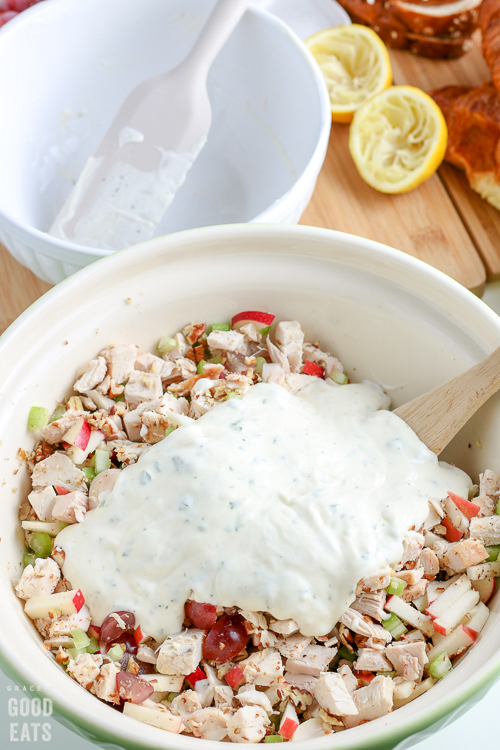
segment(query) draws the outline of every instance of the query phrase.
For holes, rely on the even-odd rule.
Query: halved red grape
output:
[[[118,611],[106,617],[101,626],[100,636],[100,640],[104,645],[112,642],[118,642],[118,638],[123,634],[135,628],[135,616],[133,613],[125,611]],[[125,628],[121,626],[113,616],[113,614],[118,615],[125,625]]]
[[[249,640],[249,636],[246,631],[243,618],[239,615],[223,615],[210,630],[205,639],[203,646],[203,654],[204,658],[222,662],[227,661],[234,657],[245,647]]]
[[[120,698],[133,703],[141,703],[148,698],[154,692],[154,688],[150,683],[131,674],[125,671],[119,671],[116,677],[116,684]]]
[[[200,603],[190,600],[188,600],[185,605],[185,612],[195,627],[201,629],[209,629],[214,626],[217,620],[216,606],[208,603]]]

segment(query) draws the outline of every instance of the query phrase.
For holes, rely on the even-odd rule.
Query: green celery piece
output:
[[[338,652],[339,657],[342,659],[349,660],[347,661],[354,662],[357,658],[357,654],[355,653],[351,653],[347,648],[345,645],[341,645]]]
[[[105,450],[100,449],[96,449],[94,454],[95,458],[94,463],[95,469],[95,473],[98,474],[103,471],[110,468],[111,465],[109,453]]]
[[[68,649],[67,650],[70,655],[71,655],[72,659],[76,659],[77,656],[81,654],[86,653],[86,649],[85,648],[81,649],[77,648],[70,648]]]
[[[267,335],[269,332],[271,328],[271,326],[267,326],[257,331],[262,335]]]
[[[29,542],[29,546],[33,551],[37,558],[47,558],[51,554],[53,545],[52,542],[52,538],[45,532],[35,532],[32,536]]]
[[[28,417],[27,425],[28,429],[33,431],[38,430],[42,428],[48,424],[49,414],[47,409],[43,407],[33,406],[30,410]]]
[[[23,568],[27,567],[30,563],[33,567],[35,565],[36,559],[36,555],[32,552],[26,551],[23,556]]]
[[[406,632],[408,632],[402,621],[392,612],[388,619],[382,621],[382,625],[389,631],[395,640],[399,640]]]
[[[264,742],[267,743],[282,742],[284,741],[282,736],[278,734],[274,735],[268,735],[264,738]]]
[[[69,631],[74,642],[74,647],[79,650],[85,650],[90,644],[90,640],[86,633],[80,628],[76,628]]]
[[[86,481],[90,482],[95,478],[96,474],[95,470],[92,466],[88,466],[86,467],[82,467],[81,470],[85,475]]]
[[[207,363],[206,360],[202,359],[197,365],[197,373],[199,374],[203,374],[204,372],[204,368]]]
[[[348,380],[347,375],[336,368],[330,373],[329,377],[335,382],[340,385],[347,384]]]
[[[266,360],[262,357],[256,357],[256,363],[255,367],[256,371],[258,374],[262,374],[263,368],[264,363],[265,365]]]
[[[165,432],[165,437],[172,433],[177,428],[173,427],[172,428],[168,428]]]
[[[387,594],[391,595],[395,595],[399,596],[403,592],[406,587],[406,582],[394,576],[392,577],[389,585],[386,589]]]
[[[451,670],[452,666],[451,662],[446,651],[443,651],[434,659],[429,668],[429,675],[435,679],[440,679],[443,677]]]
[[[221,356],[215,356],[217,357],[213,357],[210,359],[210,363],[215,364],[223,364]]]
[[[59,404],[50,416],[48,422],[49,424],[59,419],[65,414],[66,410],[64,404]]]
[[[122,658],[124,654],[123,650],[119,644],[117,644],[110,649],[108,650],[106,655],[114,661],[118,661]]]
[[[221,323],[219,324],[212,324],[211,329],[211,331],[229,331],[230,329],[229,323]]]
[[[89,639],[89,644],[86,648],[86,652],[92,654],[99,652],[100,648],[99,644],[96,638],[93,637]]]
[[[492,545],[486,547],[486,551],[490,554],[486,562],[492,562],[497,561],[498,558],[500,554],[500,545]]]
[[[176,348],[178,344],[177,340],[173,338],[167,337],[165,336],[160,339],[157,346],[157,352],[161,355]]]
[[[115,402],[121,402],[125,401],[125,397],[123,392],[122,394],[117,395],[114,399]]]

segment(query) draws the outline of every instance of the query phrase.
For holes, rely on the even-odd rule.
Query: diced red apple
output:
[[[434,620],[434,628],[436,632],[446,636],[459,624],[462,619],[479,601],[479,593],[474,590],[468,590],[464,594],[450,606],[438,618]]]
[[[91,430],[90,426],[82,416],[76,423],[72,425],[62,438],[64,442],[77,447],[82,450],[86,449],[90,438]]]
[[[385,605],[385,609],[389,612],[392,612],[404,622],[413,626],[429,637],[431,636],[434,631],[431,618],[423,614],[399,597],[394,595],[388,598]]]
[[[56,537],[60,532],[63,528],[63,524],[58,521],[49,522],[35,521],[23,521],[21,524],[23,530],[28,531],[39,532],[43,532],[47,533],[50,537]]]
[[[275,316],[267,312],[255,311],[245,311],[233,316],[231,323],[232,327],[237,329],[252,322],[258,330],[265,328],[271,325],[275,318]]]
[[[477,633],[466,626],[461,625],[447,636],[441,639],[438,644],[433,646],[428,653],[429,665],[442,651],[446,651],[450,659],[459,654],[472,645],[477,637]]]
[[[468,614],[468,616],[462,621],[469,629],[478,633],[481,632],[489,617],[490,611],[486,604],[480,601]]]
[[[362,682],[363,686],[367,686],[374,679],[375,675],[373,672],[365,671],[359,671],[353,670],[353,673],[356,678]]]
[[[476,517],[480,511],[480,506],[477,505],[459,496],[452,492],[448,492],[448,494],[451,499],[455,504],[460,511],[470,520],[474,517]]]
[[[324,368],[317,363],[313,362],[309,360],[305,360],[302,369],[302,373],[318,377],[324,379]]]
[[[90,624],[87,634],[89,638],[94,638],[98,640],[99,642],[100,638],[100,634],[101,630],[100,626],[97,626],[93,624]]]
[[[456,529],[460,532],[465,533],[469,527],[469,518],[461,512],[451,497],[448,496],[444,501],[444,508],[446,515]],[[447,524],[444,525],[448,528]]]
[[[70,492],[70,490],[58,485],[54,485],[54,489],[57,494],[60,495],[69,494]]]
[[[179,733],[183,725],[181,716],[174,715],[164,707],[157,706],[157,707],[144,706],[128,702],[124,702],[123,712],[124,715],[140,721],[146,724],[168,731],[175,733]]]
[[[243,673],[241,669],[236,665],[227,673],[226,672],[225,678],[227,682],[233,690],[238,688],[245,683],[245,678]]]
[[[458,542],[463,536],[463,532],[456,528],[453,523],[449,517],[445,517],[441,522],[446,530],[446,539],[450,542]]]
[[[472,582],[472,588],[478,592],[480,597],[480,602],[486,604],[490,599],[494,592],[495,588],[495,578],[488,578],[484,579],[478,580]]]
[[[286,739],[290,740],[298,727],[299,723],[296,711],[293,704],[289,703],[284,712],[280,723],[279,734]]]
[[[83,595],[81,590],[73,590],[45,596],[33,597],[27,600],[25,604],[25,613],[32,619],[38,619],[52,616],[56,618],[62,615],[70,615],[79,612],[82,608],[85,602]]]
[[[67,454],[72,461],[77,465],[82,464],[90,454],[94,452],[105,438],[104,432],[97,430],[91,431],[89,440],[85,449],[82,449],[75,445],[70,445],[67,450]]]
[[[185,679],[193,689],[197,681],[206,679],[206,676],[202,669],[198,666],[194,672],[189,674],[185,678]]]
[[[143,643],[147,636],[143,631],[140,625],[134,631],[134,639],[138,647],[141,643]]]
[[[154,673],[148,674],[141,675],[141,677],[151,683],[155,692],[181,692],[184,681],[184,676],[165,675]]]
[[[432,619],[436,619],[441,615],[460,598],[463,594],[471,589],[471,583],[466,575],[462,575],[431,603],[426,612]]]

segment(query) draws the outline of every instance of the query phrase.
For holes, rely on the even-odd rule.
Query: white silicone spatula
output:
[[[211,64],[242,16],[250,0],[219,0],[184,61],[174,69],[148,79],[137,86],[124,102],[94,155],[89,159],[71,193],[50,229],[50,234],[76,243],[105,249],[118,250],[151,238],[164,213],[185,179],[187,172],[206,141],[211,122],[211,107],[207,92],[207,77]]]

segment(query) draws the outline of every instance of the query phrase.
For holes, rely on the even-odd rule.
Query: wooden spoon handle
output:
[[[439,455],[461,428],[472,416],[500,387],[500,346],[486,358],[464,373],[399,407],[393,411],[410,426],[417,435],[435,454]]]

